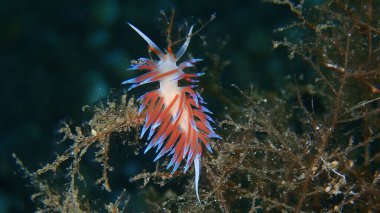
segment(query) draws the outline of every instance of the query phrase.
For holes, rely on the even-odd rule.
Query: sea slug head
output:
[[[170,43],[165,54],[153,41],[137,28],[131,24],[129,23],[128,23],[132,29],[136,31],[148,44],[149,45],[149,49],[153,52],[162,60],[168,60],[176,62],[183,56],[187,49],[188,45],[189,45],[192,34],[193,26],[190,27],[188,34],[184,43],[175,55],[173,52]]]

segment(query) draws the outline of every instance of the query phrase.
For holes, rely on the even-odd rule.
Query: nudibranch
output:
[[[145,108],[146,112],[145,122],[142,128],[140,138],[147,134],[148,144],[143,154],[152,148],[156,148],[157,157],[153,160],[156,161],[164,155],[172,155],[171,159],[167,166],[167,169],[173,166],[172,174],[177,170],[182,161],[186,162],[184,168],[185,173],[194,162],[195,174],[195,189],[198,200],[200,203],[198,188],[201,166],[201,160],[203,145],[212,153],[212,149],[209,143],[210,138],[221,138],[214,130],[210,123],[215,123],[209,115],[213,113],[204,106],[206,103],[199,93],[193,90],[196,85],[179,86],[178,83],[181,79],[191,83],[199,82],[193,78],[203,76],[204,72],[190,73],[183,72],[188,68],[194,67],[195,63],[203,59],[191,59],[183,62],[177,65],[177,63],[187,50],[192,34],[193,26],[190,27],[188,34],[181,48],[174,55],[170,41],[165,53],[149,38],[132,24],[128,23],[148,44],[150,50],[158,56],[158,61],[152,59],[140,58],[137,64],[133,64],[129,70],[137,70],[146,71],[146,73],[137,77],[122,82],[122,84],[132,84],[127,91],[148,83],[159,82],[159,88],[146,93],[137,99],[141,104],[138,111],[140,114]]]

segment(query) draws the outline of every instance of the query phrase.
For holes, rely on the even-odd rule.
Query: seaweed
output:
[[[25,177],[30,180],[31,187],[37,191],[32,196],[32,200],[37,203],[37,212],[87,212],[91,210],[91,203],[84,194],[80,194],[81,183],[86,184],[85,178],[81,173],[83,157],[90,154],[86,151],[95,146],[95,152],[94,161],[101,165],[102,171],[100,178],[96,180],[96,184],[111,193],[111,188],[109,182],[109,172],[114,170],[109,164],[109,153],[111,142],[111,138],[116,134],[129,136],[131,131],[137,131],[144,120],[137,114],[137,108],[134,103],[134,99],[127,99],[127,95],[122,95],[119,100],[107,100],[105,104],[101,104],[92,108],[93,116],[89,121],[80,126],[73,127],[66,123],[63,124],[59,131],[64,136],[60,142],[72,143],[71,145],[51,163],[45,165],[41,168],[34,172],[30,172],[17,157],[13,154]],[[123,212],[127,202],[124,191],[114,203],[104,204],[104,208],[110,212]],[[137,137],[132,140],[126,139],[127,143],[132,146],[136,146]],[[61,172],[69,183],[62,187]],[[86,106],[82,110],[90,110],[91,107]]]
[[[285,92],[269,93],[252,86],[243,90],[235,86],[233,91],[223,88],[218,80],[230,62],[223,59],[219,52],[206,54],[212,62],[207,71],[209,81],[204,92],[213,96],[226,107],[219,117],[218,125],[224,138],[222,142],[210,141],[215,154],[205,156],[202,163],[204,167],[200,185],[201,205],[196,202],[191,175],[177,172],[172,175],[161,166],[157,165],[154,171],[148,170],[131,177],[129,181],[139,185],[139,196],[143,197],[147,209],[152,212],[278,212],[282,211],[299,212],[321,211],[325,212],[380,211],[380,122],[379,115],[380,51],[379,2],[370,0],[356,1],[329,0],[317,5],[307,4],[303,1],[277,0],[266,0],[280,7],[287,7],[294,16],[293,23],[274,31],[284,39],[273,41],[273,49],[284,48],[288,50],[290,60],[301,58],[310,68],[301,74],[314,76],[311,82],[299,82],[300,76],[288,77]],[[32,197],[40,212],[50,211],[67,212],[94,211],[93,202],[87,199],[78,184],[85,183],[86,177],[81,175],[81,161],[91,146],[96,148],[94,158],[101,166],[101,177],[95,182],[105,190],[111,192],[109,177],[112,168],[109,163],[110,145],[124,140],[132,153],[143,145],[136,136],[143,121],[137,114],[135,99],[122,95],[120,100],[107,102],[93,109],[93,117],[78,128],[66,124],[62,127],[63,141],[70,142],[70,147],[53,162],[34,172],[30,172],[15,155],[17,163],[36,191]],[[128,191],[123,191],[116,201],[102,206],[110,212],[128,211]],[[52,179],[61,177],[55,174],[59,171],[65,175],[64,179],[69,181],[65,187],[57,187]],[[164,196],[158,194],[154,187],[158,185],[165,190]],[[237,93],[239,97],[229,98],[231,93]],[[170,180],[180,183],[174,185]]]

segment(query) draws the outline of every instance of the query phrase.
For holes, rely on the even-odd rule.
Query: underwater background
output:
[[[124,210],[128,212],[175,211],[216,212],[281,211],[307,211],[314,208],[318,211],[363,209],[368,210],[379,210],[379,132],[379,95],[376,90],[379,86],[379,51],[373,51],[372,60],[356,69],[363,71],[367,67],[376,74],[358,78],[361,83],[354,91],[348,91],[341,99],[351,96],[356,100],[344,102],[343,106],[351,109],[359,104],[361,110],[374,113],[346,125],[336,132],[328,129],[327,122],[336,118],[330,114],[335,105],[334,98],[340,89],[339,77],[326,75],[331,81],[332,93],[325,92],[329,86],[315,86],[317,79],[323,79],[314,64],[309,62],[319,58],[323,51],[327,54],[335,48],[321,48],[318,35],[302,28],[274,31],[297,22],[306,23],[301,17],[309,18],[316,23],[322,19],[323,24],[340,26],[339,19],[327,24],[329,13],[314,15],[316,5],[339,10],[340,2],[360,15],[363,4],[373,5],[373,14],[380,11],[379,4],[374,1],[325,1],[321,0],[293,1],[273,1],[281,4],[252,0],[171,1],[167,0],[147,1],[119,1],[115,0],[83,1],[1,1],[0,14],[0,98],[0,212],[30,212],[43,209],[48,205],[42,202],[36,193],[41,190],[22,167],[34,172],[70,149],[76,140],[70,139],[62,143],[56,143],[64,137],[61,127],[67,124],[71,126],[92,125],[91,121],[96,106],[105,104],[102,109],[107,112],[107,101],[121,99],[128,88],[120,83],[138,73],[127,70],[132,60],[149,56],[146,43],[128,26],[127,22],[134,24],[161,47],[165,47],[166,26],[162,14],[169,16],[175,9],[174,28],[196,24],[196,28],[207,22],[214,13],[216,17],[197,35],[193,36],[188,52],[192,57],[205,59],[195,67],[206,71],[206,75],[200,78],[199,89],[218,123],[216,131],[225,139],[212,144],[214,148],[226,144],[240,143],[248,145],[244,140],[264,143],[277,140],[270,138],[274,128],[259,122],[267,120],[278,127],[276,137],[295,142],[302,141],[318,141],[318,134],[304,111],[312,113],[326,136],[333,135],[329,141],[349,141],[352,132],[353,143],[363,148],[348,156],[324,154],[321,147],[313,148],[294,148],[291,142],[287,143],[295,151],[309,153],[298,157],[306,165],[289,165],[287,160],[268,157],[266,148],[248,154],[244,152],[225,155],[232,162],[247,166],[239,171],[231,171],[231,177],[215,173],[216,177],[226,177],[221,194],[235,192],[237,186],[244,188],[234,197],[211,195],[205,198],[206,194],[213,191],[208,180],[201,180],[200,186],[205,207],[198,207],[192,187],[186,186],[193,181],[193,174],[182,175],[182,168],[177,177],[166,179],[163,184],[148,180],[147,185],[130,179],[141,173],[167,170],[152,162],[155,153],[143,154],[145,142],[142,138],[140,144],[126,145],[138,135],[138,123],[124,134],[110,135],[109,163],[112,167],[108,175],[112,191],[109,192],[96,181],[102,176],[102,169],[97,158],[97,146],[89,148],[89,154],[83,157],[80,170],[85,180],[78,183],[79,201],[83,201],[82,210],[105,212],[104,205],[116,201],[124,189],[128,201]],[[269,165],[278,170],[295,169],[283,176],[285,182],[293,174],[312,178],[312,172],[320,171],[321,186],[313,182],[306,186],[316,190],[299,195],[294,191],[300,191],[304,183],[290,185],[284,182],[286,190],[269,201],[270,195],[265,196],[253,190],[259,182],[251,185],[250,181],[271,182],[263,191],[278,192],[275,178],[281,171],[266,171],[267,179],[243,178],[246,174],[264,172],[263,168],[252,170],[246,169],[255,164]],[[52,192],[62,193],[63,207],[65,189],[69,187],[70,163],[64,161],[62,170],[54,174],[49,172],[42,174],[41,179],[53,188]],[[373,19],[373,49],[378,48],[380,23],[377,14]],[[360,178],[349,170],[350,160],[361,166],[357,171],[370,179]],[[334,185],[328,184],[341,181],[336,173],[346,177],[338,193],[330,193]],[[322,149],[328,153],[335,153],[347,146],[328,146],[326,141]],[[210,162],[225,151],[221,148],[216,148],[216,154],[204,153]],[[320,193],[326,200],[319,202],[318,198],[308,197],[308,193]],[[128,91],[128,97],[141,95],[145,89]],[[370,190],[362,192],[362,187],[354,185],[366,182],[374,183],[365,186]],[[187,209],[179,202],[192,203],[197,209]],[[359,40],[365,39],[370,28],[364,28]],[[353,207],[344,207],[351,201],[365,204]],[[292,2],[296,5],[303,5],[301,14],[296,13],[299,8],[291,8]],[[347,164],[345,168],[333,165],[335,161]],[[282,168],[277,164],[271,165],[275,160],[288,167]],[[174,36],[178,38],[185,36],[174,30]],[[287,151],[278,151],[277,155],[288,155]],[[247,127],[236,130],[239,122]],[[291,111],[302,105],[305,110]],[[202,176],[209,171],[206,163]],[[344,65],[337,55],[332,57]],[[347,83],[352,90],[356,84]],[[335,64],[327,61],[327,68]],[[369,99],[371,104],[360,104]],[[45,208],[46,212],[58,209]],[[294,200],[284,197],[294,195]],[[361,145],[361,139],[369,146]],[[16,163],[16,157],[24,164]],[[346,185],[352,179],[351,188]],[[173,204],[163,203],[171,199]],[[81,110],[87,105],[90,110]],[[328,36],[337,35],[329,31]],[[265,164],[264,159],[272,161]],[[268,201],[270,208],[264,205]]]

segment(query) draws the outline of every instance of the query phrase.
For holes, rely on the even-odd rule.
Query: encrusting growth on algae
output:
[[[209,140],[214,153],[202,157],[203,171],[199,193],[202,200],[201,206],[196,200],[192,172],[185,174],[178,172],[171,174],[162,166],[157,164],[155,171],[146,170],[128,180],[141,186],[138,196],[143,197],[147,210],[154,212],[166,212],[170,211],[193,212],[217,211],[232,212],[280,211],[297,212],[321,211],[325,212],[380,211],[380,125],[379,110],[380,92],[378,88],[380,81],[380,25],[380,1],[327,1],[319,5],[306,5],[304,1],[270,0],[275,6],[288,8],[296,21],[274,31],[284,39],[273,41],[273,48],[287,48],[290,60],[295,58],[302,59],[309,68],[303,72],[315,80],[310,83],[301,84],[298,76],[288,78],[285,92],[274,94],[259,91],[255,87],[242,91],[236,87],[232,90],[238,93],[238,97],[226,96],[232,91],[224,87],[212,76],[220,76],[228,63],[223,61],[222,51],[215,54],[209,53],[206,60],[212,60],[212,66],[206,71],[207,91],[228,107],[221,116],[215,116],[224,143]],[[110,212],[129,211],[128,190],[122,192],[115,202],[104,201],[104,205],[99,207],[102,197],[95,203],[88,199],[85,189],[94,187],[81,172],[85,169],[83,159],[94,157],[101,167],[96,183],[107,191],[113,190],[112,173],[116,171],[109,162],[118,150],[111,150],[112,146],[123,140],[131,153],[146,145],[137,138],[144,119],[140,116],[134,100],[122,95],[120,99],[110,100],[93,109],[93,118],[79,127],[64,124],[61,131],[70,147],[51,163],[34,172],[30,172],[16,156],[16,161],[36,192],[32,197],[38,211],[96,211],[102,207]],[[153,190],[156,185],[165,186],[164,195]],[[66,174],[63,183],[61,174]]]

